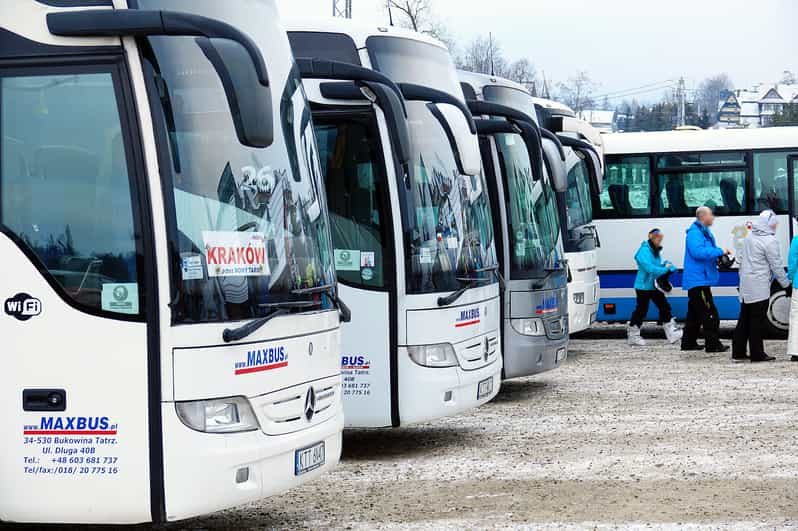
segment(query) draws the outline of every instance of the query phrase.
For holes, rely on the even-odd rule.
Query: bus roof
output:
[[[511,80],[495,76],[462,70],[458,70],[458,75],[461,81],[472,85],[478,95],[482,95],[482,89],[487,86],[492,86],[503,87],[517,90],[529,96],[531,102],[531,95],[526,87]]]
[[[798,148],[798,127],[772,127],[755,129],[726,129],[691,131],[677,131],[622,133],[609,133],[603,135],[606,155],[687,152],[783,148]]]
[[[347,35],[353,39],[357,48],[364,48],[369,37],[389,36],[409,39],[422,42],[448,50],[446,46],[440,41],[427,35],[410,30],[393,26],[378,26],[357,22],[339,17],[313,18],[304,18],[283,20],[283,24],[288,32],[307,32],[330,33]]]
[[[553,115],[573,117],[577,116],[571,108],[566,105],[556,101],[539,97],[533,97],[534,103],[550,111]]]

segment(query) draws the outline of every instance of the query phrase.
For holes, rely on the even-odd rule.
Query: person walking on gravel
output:
[[[767,327],[767,311],[771,294],[771,285],[774,277],[780,285],[790,291],[790,281],[784,269],[779,243],[776,237],[776,230],[778,226],[778,216],[771,210],[764,210],[754,224],[751,232],[744,241],[742,259],[739,272],[741,309],[733,341],[733,361],[767,362],[776,360],[764,351],[763,335]],[[746,353],[746,345],[750,346],[750,359]]]
[[[676,272],[676,267],[669,261],[663,261],[661,254],[664,235],[659,229],[654,229],[648,233],[648,239],[642,243],[635,256],[638,270],[634,286],[636,293],[636,306],[627,329],[628,337],[628,344],[634,346],[645,346],[646,342],[641,335],[641,326],[648,312],[650,302],[654,302],[659,311],[659,320],[663,325],[667,340],[671,344],[678,342],[682,337],[682,332],[678,327],[672,315],[672,309],[666,298],[666,294],[672,290],[668,278],[670,274]]]
[[[696,221],[687,229],[685,250],[683,280],[683,289],[688,291],[689,301],[685,327],[681,344],[681,350],[686,351],[700,350],[704,349],[708,352],[726,352],[730,348],[721,343],[719,335],[719,314],[714,302],[711,287],[719,283],[718,259],[731,254],[730,250],[719,248],[710,229],[714,223],[714,214],[708,206],[702,206],[696,210]],[[705,342],[705,347],[698,344],[699,331],[703,327]]]

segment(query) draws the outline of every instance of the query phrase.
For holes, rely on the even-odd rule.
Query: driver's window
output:
[[[61,288],[62,296],[90,310],[116,314],[139,315],[141,311],[136,239],[138,233],[134,221],[131,197],[131,185],[114,82],[111,72],[6,76],[0,71],[0,220],[3,232],[9,233],[39,260],[37,266]]]

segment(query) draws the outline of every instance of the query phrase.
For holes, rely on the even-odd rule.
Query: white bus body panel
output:
[[[600,295],[600,283],[598,273],[598,250],[570,253],[565,255],[568,260],[572,280],[568,285],[569,330],[571,334],[581,332],[591,327],[596,320]],[[582,304],[577,303],[577,296],[583,300]]]

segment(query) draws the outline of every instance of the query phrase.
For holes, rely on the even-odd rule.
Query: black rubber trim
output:
[[[81,10],[52,13],[47,13],[47,25],[52,34],[61,36],[84,37],[114,36],[118,37],[129,36],[141,37],[146,36],[193,36],[228,39],[237,42],[245,48],[253,61],[261,86],[269,87],[269,81],[265,61],[258,46],[250,37],[233,26],[218,20],[185,13],[155,10]]]
[[[424,101],[434,103],[448,104],[456,107],[462,112],[469,126],[470,131],[473,135],[477,133],[473,115],[468,106],[460,99],[448,93],[431,88],[419,85],[406,83],[401,83],[399,86],[405,99],[409,101]]]
[[[483,135],[492,135],[505,133],[508,134],[520,134],[520,130],[510,122],[503,120],[475,119],[478,134]]]
[[[297,58],[296,63],[299,68],[300,74],[303,79],[321,79],[347,81],[375,82],[391,88],[402,101],[404,100],[402,90],[389,78],[380,72],[359,66],[341,62],[308,58]]]
[[[433,103],[427,103],[426,106],[435,119],[438,121],[446,136],[454,156],[458,171],[462,176],[467,174],[464,168],[453,130],[440,109]]]
[[[534,125],[537,130],[539,128],[533,117],[525,113],[511,107],[494,103],[487,102],[479,100],[467,100],[468,109],[475,115],[498,116],[506,118],[518,122],[526,122]]]

